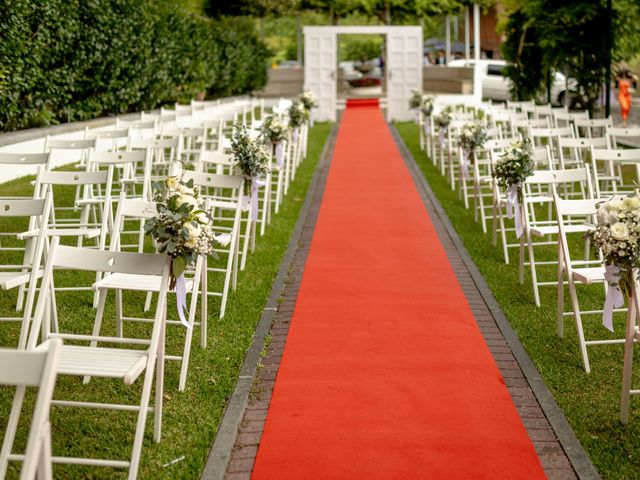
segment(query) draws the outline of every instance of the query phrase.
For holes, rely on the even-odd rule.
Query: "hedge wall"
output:
[[[265,86],[269,51],[257,36],[250,20],[235,18],[215,21],[188,13],[173,0],[0,0],[0,132],[147,109],[178,101],[187,102],[202,91],[210,98],[247,93]]]

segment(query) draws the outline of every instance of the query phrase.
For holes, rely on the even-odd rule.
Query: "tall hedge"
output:
[[[179,101],[185,102],[204,91],[209,98],[247,93],[260,88],[266,83],[268,49],[258,38],[251,22],[240,18],[212,20],[194,15],[184,10],[173,0],[0,0],[0,132],[147,109]]]

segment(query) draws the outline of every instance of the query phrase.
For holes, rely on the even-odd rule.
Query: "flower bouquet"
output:
[[[231,143],[232,153],[235,163],[235,169],[239,174],[244,176],[247,182],[245,182],[244,201],[250,202],[251,214],[253,222],[258,219],[258,189],[265,184],[260,178],[269,172],[269,156],[262,143],[251,138],[245,126],[236,126]]]
[[[413,90],[412,95],[409,100],[409,108],[412,110],[417,110],[421,108],[423,100],[423,96],[422,92],[417,90]]]
[[[222,235],[218,236],[214,234],[212,227],[212,220],[208,213],[203,209],[203,203],[199,196],[198,190],[194,188],[192,179],[186,183],[175,177],[169,177],[165,181],[155,182],[154,186],[157,215],[147,220],[144,226],[145,233],[153,238],[159,253],[165,253],[171,257],[170,289],[176,289],[178,300],[178,312],[182,323],[190,329],[190,326],[183,315],[186,308],[186,284],[183,273],[188,266],[194,263],[198,255],[217,256],[214,249],[219,245],[224,245],[228,243],[229,239]]]
[[[261,127],[261,136],[264,142],[270,145],[278,166],[281,167],[283,159],[283,141],[286,140],[288,133],[288,127],[276,114],[266,115]]]
[[[476,148],[481,148],[487,140],[487,128],[481,121],[473,121],[475,122],[465,124],[460,131],[458,141],[463,153],[461,160],[462,172],[465,178],[469,178],[468,167],[470,161],[473,161],[473,153]]]
[[[308,113],[314,108],[318,106],[316,97],[312,91],[304,90],[298,97],[298,99]]]
[[[434,119],[434,123],[439,129],[440,140],[440,144],[441,148],[444,148],[445,140],[445,135],[449,125],[452,119],[452,107],[447,105]]]
[[[307,111],[302,102],[298,100],[294,100],[288,110],[289,124],[293,131],[293,141],[297,143],[299,132],[299,128],[305,123],[309,121],[310,116],[309,111]]]
[[[522,221],[520,207],[520,202],[522,202],[522,186],[527,177],[531,176],[534,170],[533,149],[530,140],[526,139],[516,141],[510,145],[494,166],[493,176],[500,187],[507,188],[507,212],[508,218],[513,218],[515,213],[515,222],[516,234],[519,239],[523,232]]]
[[[422,102],[420,106],[422,113],[425,118],[431,117],[432,113],[433,113],[434,103],[434,98],[430,96],[424,95],[422,99]]]
[[[603,315],[603,325],[613,332],[612,314],[614,308],[621,308],[624,304],[624,295],[630,295],[633,271],[640,266],[640,246],[637,242],[640,238],[640,199],[637,192],[624,198],[613,198],[600,204],[597,213],[597,222],[595,228],[589,231],[588,235],[604,257],[606,271],[605,278],[608,283],[607,295]]]

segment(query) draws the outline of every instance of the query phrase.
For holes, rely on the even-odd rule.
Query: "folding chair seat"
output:
[[[0,458],[0,478],[5,478],[9,461],[22,461],[20,480],[49,480],[53,479],[51,451],[51,433],[49,419],[49,414],[56,381],[62,346],[61,340],[52,340],[48,350],[43,352],[33,352],[10,350],[0,350],[0,385],[16,386],[11,414],[5,433]],[[36,403],[32,413],[26,448],[23,454],[13,454],[13,441],[21,413],[23,400],[27,387],[38,387],[38,393]]]
[[[586,372],[590,373],[590,366],[587,349],[590,346],[623,343],[625,339],[602,339],[586,340],[583,325],[583,317],[592,317],[601,318],[603,310],[581,310],[576,286],[577,282],[584,285],[605,284],[605,269],[601,259],[586,259],[578,261],[573,260],[567,235],[569,232],[566,226],[576,222],[576,217],[583,218],[586,224],[593,222],[600,200],[589,199],[583,200],[569,200],[561,199],[554,190],[554,200],[558,225],[558,295],[557,330],[560,337],[564,337],[564,317],[573,316],[576,323],[577,334],[583,365]],[[571,312],[564,312],[564,280],[566,276],[571,306]],[[614,309],[614,312],[623,312],[627,309]],[[590,250],[585,247],[585,255]],[[584,236],[584,232],[578,233],[578,235]],[[572,222],[567,221],[571,218]]]
[[[135,384],[138,378],[142,378],[142,386],[138,402],[126,404],[75,400],[54,399],[51,403],[53,407],[103,409],[138,413],[130,458],[124,460],[53,456],[54,463],[104,467],[129,468],[128,479],[136,479],[138,471],[148,412],[154,412],[154,440],[159,443],[161,437],[163,402],[165,324],[171,259],[165,254],[155,254],[105,251],[59,245],[57,237],[52,240],[51,248],[45,267],[41,289],[27,345],[27,351],[45,352],[52,348],[52,340],[61,338],[65,342],[60,351],[59,375],[83,377],[86,383],[92,377],[119,379],[126,385]],[[64,318],[60,323],[60,333],[53,333],[50,328],[48,311],[55,307],[55,293],[52,287],[53,277],[63,270],[112,274],[120,273],[146,275],[159,275],[162,279],[152,326],[148,338],[123,338],[116,336],[106,336],[101,333],[108,289],[101,289],[93,328],[90,334],[77,333],[77,322],[73,322],[76,333],[63,333],[65,325]],[[155,390],[153,406],[149,405],[155,376]],[[38,344],[41,330],[46,338]],[[22,405],[14,403],[14,409],[19,409]],[[81,391],[82,384],[76,384]]]
[[[23,315],[18,317],[2,316],[0,321],[11,322],[21,322],[18,347],[23,349],[26,344],[28,330],[35,298],[35,290],[38,279],[42,278],[43,270],[41,264],[45,247],[45,229],[51,210],[51,195],[47,194],[44,199],[0,199],[0,218],[5,231],[8,245],[4,246],[0,252],[0,289],[5,291],[18,288],[16,307],[17,311],[23,310]],[[37,229],[37,234],[32,237],[23,237],[19,234],[26,228]],[[20,264],[13,263],[17,252],[24,251]],[[27,240],[24,247],[18,246],[18,239]],[[15,244],[9,237],[9,230],[13,230]],[[19,226],[18,220],[23,219],[23,224]],[[12,263],[3,263],[10,260]],[[27,292],[25,303],[25,291]]]
[[[550,281],[539,281],[538,267],[548,265],[557,266],[557,261],[537,261],[534,254],[536,247],[557,246],[557,239],[550,238],[558,234],[558,222],[552,217],[553,197],[553,190],[573,190],[574,186],[578,184],[582,199],[593,199],[592,181],[588,165],[582,168],[562,170],[537,170],[525,182],[523,190],[523,213],[524,233],[520,238],[520,257],[519,280],[520,284],[524,284],[524,271],[526,266],[530,266],[535,305],[540,307],[540,300],[539,287],[544,286],[557,286],[557,279]],[[584,234],[592,228],[592,224],[581,221],[575,223],[568,220],[564,227],[566,233],[580,233]],[[545,206],[549,208],[546,218],[540,218]],[[528,262],[525,262],[525,246],[528,253]],[[543,239],[535,242],[535,238]],[[571,188],[559,188],[568,186]]]

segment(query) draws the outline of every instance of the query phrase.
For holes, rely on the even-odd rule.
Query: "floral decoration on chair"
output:
[[[231,141],[232,153],[235,163],[235,169],[239,174],[244,176],[246,180],[245,185],[244,197],[245,207],[251,208],[251,216],[253,221],[258,220],[258,189],[266,184],[260,179],[269,172],[269,156],[262,142],[251,138],[245,126],[241,125],[236,127]]]
[[[482,121],[474,121],[464,125],[460,131],[458,142],[463,151],[463,155],[461,161],[462,172],[465,179],[469,179],[469,163],[474,161],[474,154],[475,150],[483,146],[487,139],[487,127]]]

